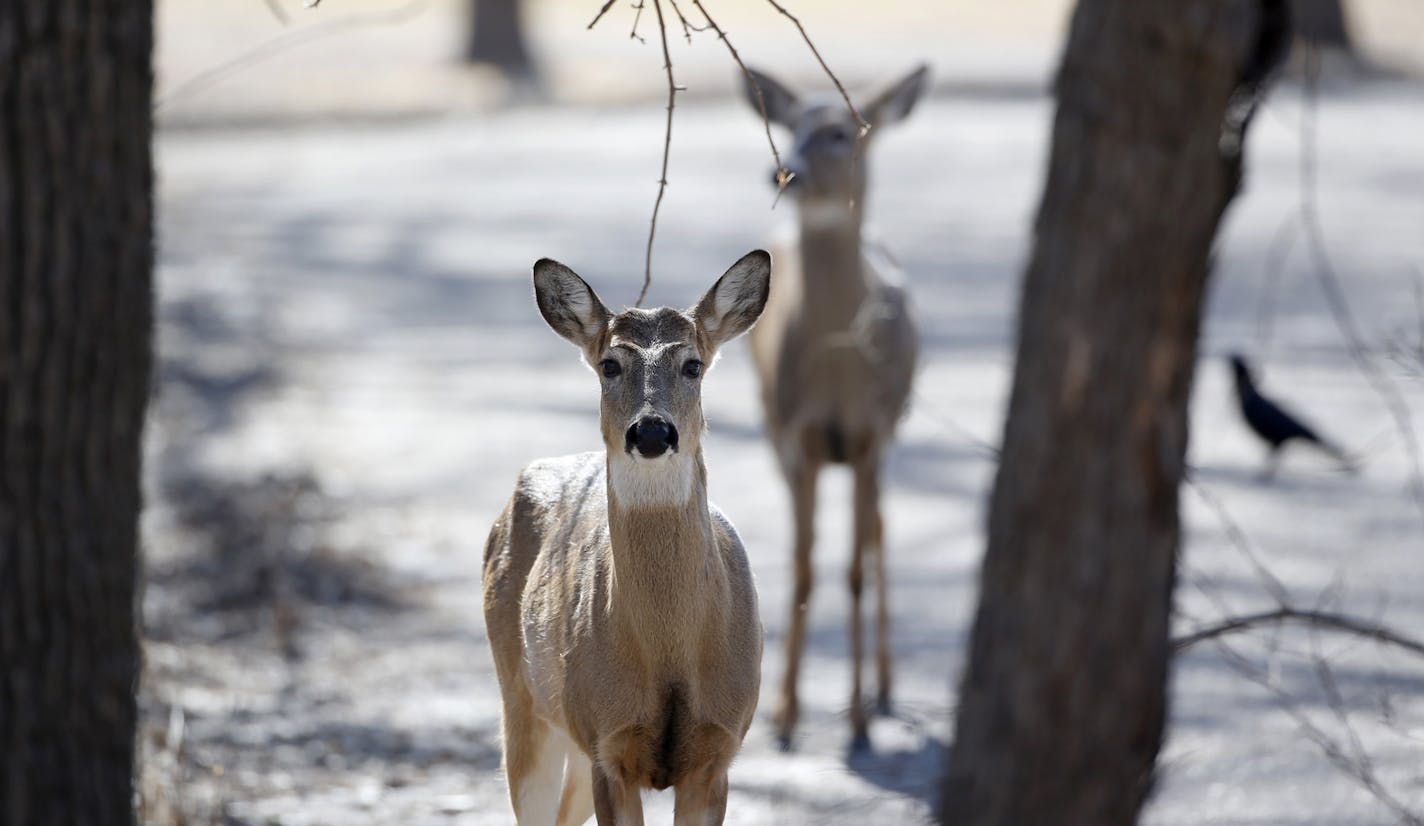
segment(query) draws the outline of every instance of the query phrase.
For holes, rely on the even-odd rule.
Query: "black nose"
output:
[[[648,458],[660,456],[670,449],[677,450],[678,438],[676,428],[660,416],[648,416],[640,419],[626,431],[625,440],[626,449],[630,452],[636,449],[639,454]]]

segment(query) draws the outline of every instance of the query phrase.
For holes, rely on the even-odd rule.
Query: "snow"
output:
[[[188,806],[218,808],[245,823],[512,823],[498,760],[498,696],[480,617],[479,570],[484,537],[525,462],[597,447],[597,379],[542,321],[531,298],[530,264],[545,255],[570,264],[612,305],[636,296],[658,168],[663,112],[647,108],[533,108],[402,122],[161,133],[158,145],[163,360],[264,367],[276,375],[218,417],[191,407],[165,382],[151,431],[153,509],[145,521],[150,559],[147,725],[168,732],[171,706],[184,709]],[[727,823],[916,823],[928,818],[972,618],[992,464],[981,444],[997,442],[1011,366],[1015,304],[1052,121],[1046,98],[934,98],[872,150],[873,220],[908,274],[926,345],[913,408],[888,463],[887,536],[893,605],[897,717],[874,721],[872,756],[847,757],[846,586],[849,484],[840,471],[824,476],[800,727],[794,753],[777,752],[768,718],[780,677],[790,575],[788,503],[761,432],[749,355],[733,344],[704,381],[710,495],[737,525],[753,561],[767,635],[761,709],[733,771]],[[1299,93],[1284,88],[1256,122],[1245,189],[1222,232],[1193,405],[1192,466],[1300,604],[1355,613],[1424,635],[1424,516],[1407,496],[1408,460],[1383,403],[1353,365],[1298,240],[1281,271],[1270,341],[1260,339],[1257,309],[1273,239],[1298,202]],[[1172,680],[1173,716],[1147,824],[1387,824],[1397,818],[1324,758],[1269,691],[1242,677],[1219,650],[1207,644],[1180,657]],[[295,629],[300,658],[282,657],[279,622],[258,611],[251,633],[235,636],[186,604],[173,578],[193,552],[174,523],[162,477],[186,468],[228,480],[308,472],[340,510],[322,534],[323,548],[387,583],[399,608],[301,606]],[[1329,249],[1368,345],[1378,350],[1421,334],[1414,294],[1424,259],[1424,90],[1385,82],[1328,94],[1320,106],[1319,210]],[[766,184],[770,162],[758,122],[740,104],[704,102],[679,106],[649,302],[689,305],[735,260],[792,217]],[[1424,667],[1359,640],[1291,632],[1232,642],[1327,732],[1341,733],[1308,657],[1315,645],[1328,656],[1346,708],[1390,793],[1424,810]],[[1360,477],[1341,475],[1307,451],[1289,455],[1274,485],[1255,480],[1262,453],[1235,416],[1223,354],[1240,347],[1262,358],[1265,388],[1366,458]],[[1178,625],[1272,605],[1215,511],[1184,489],[1186,531]],[[1413,412],[1424,404],[1422,367],[1378,360]],[[650,822],[670,821],[670,797],[649,797]],[[196,306],[222,323],[181,321]]]

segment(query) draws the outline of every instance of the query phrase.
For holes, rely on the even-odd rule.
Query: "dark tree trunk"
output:
[[[1048,174],[1021,299],[1017,359],[1000,465],[992,497],[979,603],[943,792],[941,820],[956,826],[1109,826],[1134,823],[1150,786],[1165,721],[1171,599],[1179,537],[1178,496],[1187,439],[1187,414],[1210,250],[1222,214],[1235,192],[1240,162],[1221,141],[1228,101],[1242,82],[1270,4],[1208,0],[1081,0],[1074,15],[1057,85],[1058,102]]]
[[[1303,38],[1325,46],[1348,50],[1352,47],[1348,31],[1342,0],[1292,0],[1292,10],[1298,34]]]
[[[533,65],[527,47],[522,23],[521,4],[524,0],[470,0],[470,27],[465,56],[469,62],[491,64],[508,76],[522,78],[533,77]]]
[[[0,822],[8,824],[131,824],[139,650],[135,626],[140,445],[150,366],[152,232],[150,143],[152,10],[149,0],[8,0],[0,5],[0,665]]]

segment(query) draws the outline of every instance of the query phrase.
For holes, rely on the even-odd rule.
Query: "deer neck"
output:
[[[707,498],[705,466],[700,450],[650,461],[620,453],[608,457],[608,513],[611,566],[609,588],[609,610],[650,655],[662,645],[665,654],[674,655],[685,646],[677,635],[703,626],[726,585],[721,559],[716,547]]]
[[[842,329],[851,324],[871,289],[864,270],[862,252],[862,214],[860,202],[824,201],[802,204],[799,213],[799,249],[803,281],[803,312],[808,319],[820,320],[828,329]]]

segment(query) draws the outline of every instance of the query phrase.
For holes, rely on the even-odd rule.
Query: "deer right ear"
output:
[[[747,67],[743,79],[743,87],[744,93],[752,109],[760,115],[764,111],[768,120],[788,128],[794,128],[795,114],[798,104],[798,97],[779,82],[768,75]]]
[[[545,258],[536,262],[533,269],[536,302],[544,319],[555,332],[585,350],[607,326],[611,313],[588,284],[569,268],[558,262]]]

